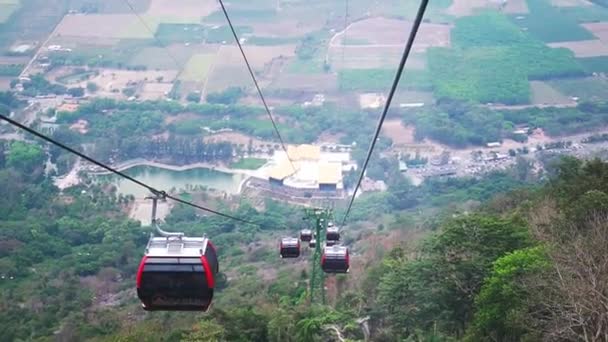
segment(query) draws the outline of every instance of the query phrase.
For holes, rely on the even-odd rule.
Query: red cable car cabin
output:
[[[334,227],[332,224],[332,226],[328,226],[326,233],[326,239],[329,241],[339,241],[340,239],[340,232],[338,227]]]
[[[311,230],[309,229],[302,229],[300,233],[300,240],[305,242],[309,242],[312,240],[313,234]]]
[[[141,261],[137,275],[137,293],[144,309],[148,311],[207,311],[212,302],[215,278],[219,270],[217,255],[215,248],[207,238],[177,237],[152,237],[148,243],[146,254]]]
[[[296,258],[300,256],[300,243],[299,239],[295,238],[282,238],[280,245],[280,254],[281,258]]]
[[[329,273],[347,273],[349,269],[349,253],[347,247],[336,245],[329,247],[327,246],[324,248],[321,260],[321,265],[324,272]]]

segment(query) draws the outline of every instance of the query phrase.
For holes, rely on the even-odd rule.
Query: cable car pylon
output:
[[[309,304],[320,303],[325,304],[325,274],[321,267],[321,262],[322,250],[324,247],[326,238],[327,226],[329,221],[332,217],[332,213],[331,209],[315,208],[313,209],[305,209],[306,218],[315,222],[315,236],[316,242],[314,247],[315,251],[313,257],[312,271],[310,276],[309,289]]]

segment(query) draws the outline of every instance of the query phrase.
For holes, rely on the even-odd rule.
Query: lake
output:
[[[187,190],[188,187],[199,186],[204,186],[232,194],[237,194],[240,183],[247,177],[245,175],[224,173],[206,168],[195,168],[187,170],[179,171],[170,170],[151,166],[136,166],[123,171],[125,173],[159,190],[163,190],[168,191],[174,188],[178,190],[182,189]],[[96,177],[103,182],[109,182],[116,185],[118,194],[129,195],[133,195],[137,198],[142,198],[149,195],[149,191],[142,187],[130,181],[115,175],[101,175]]]

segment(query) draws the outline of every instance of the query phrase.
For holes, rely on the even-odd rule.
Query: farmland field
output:
[[[582,24],[585,28],[593,33],[593,35],[603,41],[608,42],[608,22],[597,22],[595,23],[590,23]]]
[[[183,70],[180,74],[179,79],[183,81],[203,82],[207,79],[208,73],[216,58],[216,55],[212,54],[194,54],[187,63]]]
[[[586,6],[590,6],[593,4],[592,3],[586,0],[551,0],[551,4],[554,6],[559,7],[573,7]]]
[[[603,57],[580,58],[576,60],[583,66],[583,67],[588,73],[601,72],[608,72],[608,55]]]
[[[20,4],[20,0],[0,0],[0,24],[5,22],[12,15],[15,10],[17,10]]]
[[[150,46],[142,49],[136,54],[132,58],[128,63],[132,65],[145,65],[150,69],[176,69],[176,61],[172,58],[176,59],[180,66],[185,65],[194,54],[213,54],[217,53],[219,46],[215,45],[196,45],[186,46],[183,44],[173,44],[165,48]]]
[[[509,14],[525,14],[529,13],[529,11],[528,6],[526,0],[508,0],[503,10],[503,12]]]
[[[527,4],[529,9],[529,14],[521,18],[514,18],[513,22],[520,27],[533,36],[545,42],[561,42],[570,41],[589,40],[593,39],[593,35],[579,24],[577,21],[566,15],[562,14],[559,8],[554,7],[546,0],[527,0]]]
[[[548,83],[539,81],[530,81],[531,93],[531,100],[532,104],[539,105],[551,105],[572,104],[576,103],[569,97],[564,95],[554,88]]]
[[[591,57],[608,56],[608,42],[603,41],[596,39],[595,40],[577,41],[571,42],[567,42],[549,43],[548,46],[555,48],[566,48],[570,50],[574,53],[575,57],[582,58]]]
[[[152,36],[142,25],[134,15],[128,14],[93,14],[89,15],[66,15],[59,25],[56,30],[56,34],[63,36],[113,38],[152,38]],[[156,29],[155,23],[148,22],[152,29]]]
[[[591,4],[587,6],[571,7],[566,7],[558,8],[561,14],[570,18],[580,23],[586,23],[602,21],[608,21],[608,9],[594,4]]]
[[[269,89],[274,90],[288,89],[295,90],[313,92],[333,92],[338,89],[337,82],[337,77],[333,74],[330,73],[326,74],[322,73],[306,74],[280,73],[274,81],[269,85]]]
[[[219,7],[219,6],[216,0],[180,0],[178,6],[175,0],[150,0],[150,5],[145,15],[159,17],[179,17],[177,18],[188,17],[197,18],[196,22],[200,22],[200,18],[207,16],[216,11]]]
[[[216,65],[214,67],[207,84],[206,93],[221,91],[231,86],[242,87],[248,87],[253,85],[237,46],[221,46],[218,53]],[[253,69],[257,72],[262,72],[267,77],[272,77],[271,66],[274,59],[278,62],[286,60],[294,56],[295,52],[295,45],[265,46],[256,46],[246,45],[244,48]]]
[[[364,41],[371,45],[396,45],[403,46],[407,39],[412,26],[412,22],[400,20],[381,18],[373,18],[359,21],[350,25],[346,32],[346,38]],[[450,35],[451,25],[423,23],[420,27],[416,41],[414,45],[414,51],[422,51],[428,47],[433,46],[450,46]],[[341,32],[331,39],[331,45],[343,45],[344,34]]]
[[[474,14],[477,10],[481,9],[488,8],[498,9],[499,5],[498,3],[493,3],[489,1],[485,0],[454,0],[451,5],[447,10],[448,14],[456,16],[456,17],[467,16]]]
[[[605,101],[608,97],[608,80],[601,77],[589,77],[585,78],[574,78],[554,80],[547,82],[553,87],[568,96],[577,97],[582,101]]]

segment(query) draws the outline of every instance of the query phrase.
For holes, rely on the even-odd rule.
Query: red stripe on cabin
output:
[[[143,257],[138,269],[136,279],[136,287],[139,288],[141,287],[141,281],[144,269],[145,264],[147,260],[148,256],[145,256]]]
[[[207,282],[207,286],[210,290],[214,288],[214,276],[212,272],[211,268],[207,259],[206,256],[201,256],[201,260],[203,268],[204,269]]]

